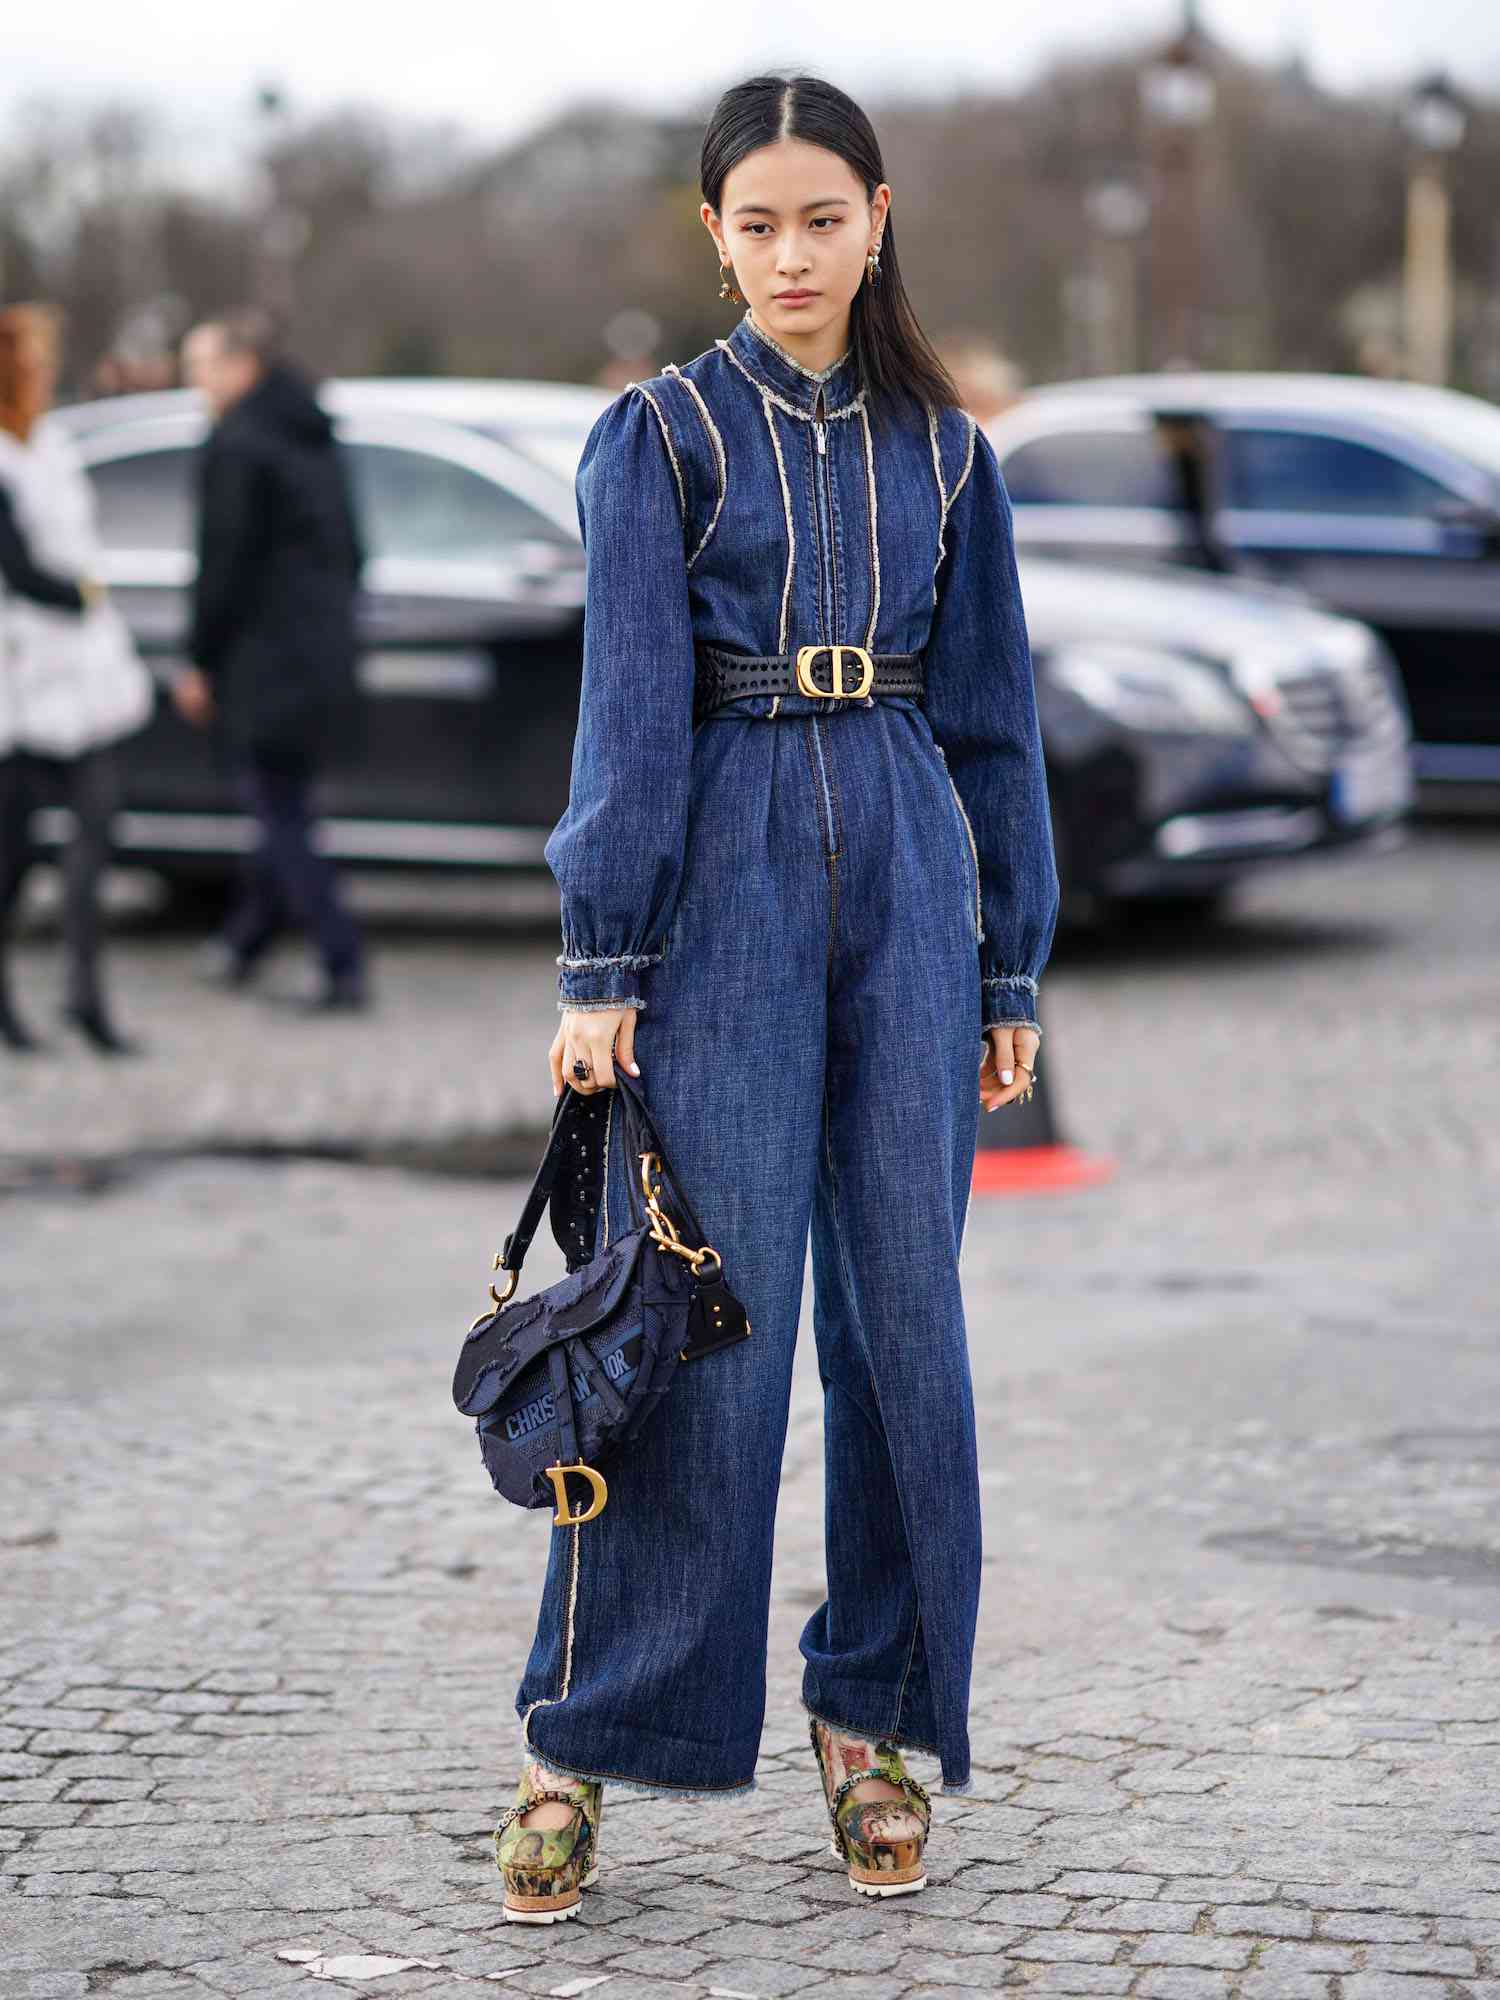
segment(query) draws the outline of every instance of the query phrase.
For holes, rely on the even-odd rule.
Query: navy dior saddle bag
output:
[[[493,1485],[506,1498],[526,1508],[552,1507],[556,1527],[593,1519],[607,1502],[607,1482],[597,1467],[636,1436],[670,1386],[678,1366],[749,1336],[751,1326],[668,1163],[639,1086],[617,1067],[615,1090],[583,1095],[566,1086],[557,1102],[546,1150],[518,1224],[493,1262],[510,1280],[503,1294],[490,1285],[493,1307],[473,1322],[461,1351],[452,1387],[455,1406],[475,1421],[481,1453]],[[609,1099],[623,1124],[634,1226],[593,1255],[609,1137]],[[522,1262],[546,1208],[569,1275],[525,1300],[514,1299]],[[588,1487],[587,1503],[573,1510],[569,1477]]]

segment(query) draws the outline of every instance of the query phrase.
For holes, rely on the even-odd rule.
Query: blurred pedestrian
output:
[[[62,861],[67,984],[62,1016],[104,1054],[128,1054],[140,1046],[119,1032],[106,1005],[100,963],[103,924],[99,895],[119,786],[113,744],[146,723],[153,710],[153,684],[101,582],[92,488],[63,428],[48,415],[60,365],[62,314],[42,304],[17,304],[0,311],[0,1043],[19,1053],[41,1046],[16,1009],[7,975],[5,943],[34,854],[30,833],[32,809],[45,798],[60,798],[73,819]]]
[[[1196,413],[1159,412],[1156,424],[1157,442],[1167,455],[1171,487],[1184,525],[1186,541],[1185,557],[1193,566],[1228,575],[1234,566],[1215,529],[1216,504],[1213,487],[1212,447],[1205,420]]]
[[[334,869],[314,844],[310,788],[341,734],[353,726],[355,706],[355,604],[362,554],[343,458],[311,382],[280,353],[269,316],[244,307],[197,326],[184,341],[184,373],[205,398],[216,421],[201,460],[198,566],[189,645],[191,664],[173,684],[177,708],[195,726],[214,722],[241,796],[259,828],[259,847],[247,863],[241,894],[211,957],[215,976],[225,985],[244,985],[289,917],[301,923],[321,958],[323,981],[299,1002],[315,1010],[358,1009],[369,999],[361,932],[341,901]]]
[[[960,393],[961,404],[982,428],[1023,398],[1025,387],[1022,373],[993,340],[979,333],[957,332],[934,342],[934,348]]]

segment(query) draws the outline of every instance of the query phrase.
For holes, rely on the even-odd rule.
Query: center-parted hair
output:
[[[711,114],[701,147],[700,180],[703,199],[719,212],[724,184],[731,170],[756,149],[792,137],[836,153],[860,179],[868,201],[886,177],[879,143],[869,118],[850,96],[822,78],[802,71],[791,75],[762,74],[734,85],[721,95]],[[881,233],[879,275],[873,286],[863,280],[851,304],[850,344],[872,415],[910,412],[912,398],[924,414],[927,406],[961,405],[959,390],[920,327],[901,278],[892,220],[889,212]]]

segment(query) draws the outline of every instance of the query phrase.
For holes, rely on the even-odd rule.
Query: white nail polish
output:
[[[1010,1069],[1001,1070],[1000,1078],[1003,1085],[1009,1086],[1014,1081],[1014,1072]]]

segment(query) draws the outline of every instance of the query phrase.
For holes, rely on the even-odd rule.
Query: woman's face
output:
[[[705,203],[701,213],[755,318],[769,333],[806,339],[825,329],[842,327],[866,271],[866,256],[879,241],[890,199],[890,186],[882,182],[868,202],[860,178],[836,152],[800,139],[784,138],[754,150],[726,175],[718,214]]]

